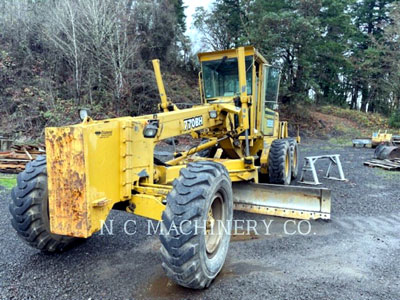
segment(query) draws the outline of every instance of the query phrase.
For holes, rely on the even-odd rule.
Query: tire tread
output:
[[[47,177],[46,160],[45,156],[39,156],[33,161],[28,163],[25,170],[17,175],[17,185],[11,190],[11,201],[9,204],[9,209],[11,216],[11,221],[12,227],[16,230],[19,237],[30,246],[45,252],[61,252],[79,239],[76,238],[57,235],[50,233],[50,229],[46,227],[43,218],[48,216],[43,216],[42,211],[43,201],[48,201],[46,197],[47,185]]]
[[[213,278],[208,278],[204,273],[200,266],[199,243],[199,235],[196,235],[194,229],[194,221],[199,221],[202,213],[202,207],[206,198],[207,192],[210,188],[213,180],[221,176],[226,176],[230,183],[229,173],[223,165],[214,162],[206,161],[188,163],[187,168],[180,171],[180,175],[173,183],[173,190],[167,195],[167,206],[162,215],[161,235],[160,233],[162,265],[168,277],[183,286],[195,289],[201,289],[209,286]],[[167,228],[170,228],[171,224],[180,224],[184,220],[190,220],[189,227],[185,228],[185,232],[191,231],[191,234],[179,234],[175,235],[171,234],[167,235]],[[178,228],[178,232],[181,232],[181,228]]]
[[[289,142],[285,139],[277,139],[272,142],[271,147],[269,152],[268,163],[268,167],[269,179],[270,183],[277,184],[290,184],[291,174],[291,170],[289,170],[290,175],[286,177],[285,174],[285,164],[287,152],[289,151]]]

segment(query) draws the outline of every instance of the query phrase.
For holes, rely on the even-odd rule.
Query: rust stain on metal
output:
[[[50,128],[46,129],[47,162],[48,170],[49,202],[50,223],[52,233],[72,236],[83,237],[87,237],[91,226],[88,222],[88,208],[86,196],[86,179],[83,138],[83,134],[81,128],[67,127],[61,128]]]
[[[234,197],[234,209],[254,213],[301,219],[330,219],[330,202],[331,198],[330,191],[323,189],[305,187],[285,186],[261,184],[237,183],[233,185]]]

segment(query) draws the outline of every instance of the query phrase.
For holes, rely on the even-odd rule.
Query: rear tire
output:
[[[39,156],[33,161],[28,163],[24,171],[17,175],[17,186],[12,189],[11,195],[12,200],[9,205],[9,209],[12,217],[11,223],[20,238],[30,246],[45,252],[61,252],[74,244],[75,242],[85,240],[72,237],[57,235],[50,232],[49,216],[48,209],[48,198],[47,177],[46,160],[45,156]]]
[[[214,157],[215,154],[218,148],[215,146],[208,148],[201,151],[197,152],[197,155],[201,157],[208,158]],[[203,139],[199,144],[198,146],[202,145],[210,141],[209,139]]]
[[[279,184],[290,185],[292,173],[291,168],[291,163],[290,148],[289,141],[285,139],[277,139],[272,142],[269,154],[268,161],[268,167],[269,177],[270,183]]]
[[[231,180],[225,167],[217,163],[205,161],[188,164],[187,168],[181,169],[179,177],[174,181],[172,190],[167,197],[167,206],[163,213],[160,236],[161,243],[162,265],[168,277],[182,286],[194,289],[202,289],[208,287],[220,271],[225,261],[230,241],[231,224],[233,213],[233,201]]]
[[[292,180],[297,178],[298,174],[299,164],[298,165],[299,159],[299,154],[298,145],[297,141],[293,138],[292,138],[290,139],[289,140],[290,153],[291,163],[291,178]]]

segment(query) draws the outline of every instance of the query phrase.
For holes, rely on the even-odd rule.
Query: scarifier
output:
[[[12,201],[10,205],[12,224],[22,239],[35,248],[48,252],[61,251],[100,230],[111,209],[118,209],[161,222],[160,232],[162,264],[168,276],[182,286],[196,289],[207,288],[223,267],[229,245],[233,209],[283,217],[306,219],[330,219],[330,190],[290,186],[291,180],[297,178],[299,158],[298,143],[301,137],[289,138],[287,122],[280,121],[276,111],[281,70],[272,66],[252,46],[199,54],[201,69],[199,76],[201,104],[181,110],[166,97],[158,60],[152,60],[161,100],[160,112],[149,115],[101,120],[94,120],[84,114],[82,123],[70,126],[46,128],[46,157],[42,156],[30,163],[18,177],[18,184],[12,191]],[[176,153],[174,159],[164,162],[154,157],[154,147],[161,141],[189,133],[193,138],[207,140],[187,151]],[[180,230],[171,231],[173,223]]]

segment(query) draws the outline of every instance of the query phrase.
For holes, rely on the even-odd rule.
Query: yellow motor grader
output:
[[[304,219],[330,219],[330,190],[290,186],[291,180],[297,177],[299,164],[298,137],[289,138],[287,122],[280,121],[276,111],[280,76],[280,70],[271,66],[252,46],[235,49],[199,54],[201,69],[199,76],[201,104],[181,110],[166,96],[158,60],[152,60],[161,100],[160,111],[149,115],[101,120],[94,120],[82,111],[82,123],[70,126],[46,128],[46,154],[29,163],[24,171],[18,175],[17,186],[12,189],[10,208],[13,226],[21,238],[31,246],[46,252],[62,251],[78,240],[87,238],[100,230],[111,209],[118,209],[161,222],[160,231],[162,265],[167,275],[180,285],[196,289],[207,288],[221,270],[228,251],[234,209],[263,214]],[[186,151],[174,153],[174,159],[162,161],[153,155],[158,142],[187,134],[204,141]]]

